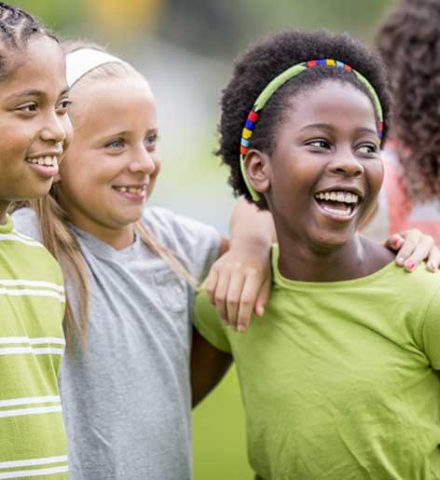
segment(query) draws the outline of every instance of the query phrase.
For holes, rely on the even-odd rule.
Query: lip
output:
[[[59,154],[55,154],[51,153],[52,154],[30,155],[26,157],[26,162],[31,169],[40,177],[47,179],[51,179],[57,175],[59,171],[59,165],[60,161]],[[56,157],[57,160],[56,165],[41,165],[36,163],[32,163],[28,160],[32,160],[40,158],[45,158],[48,157]]]
[[[120,184],[116,185],[112,185],[111,188],[117,195],[125,199],[131,201],[129,202],[141,203],[146,200],[148,189],[148,183],[142,183],[140,184],[126,184],[122,185]],[[122,191],[118,189],[122,188],[128,189],[133,188],[141,191],[136,192]]]
[[[314,196],[320,193],[333,192],[339,191],[348,192],[354,194],[356,194],[359,198],[360,202],[359,203],[363,201],[365,195],[364,195],[363,191],[358,188],[359,187],[349,186],[344,186],[339,185],[335,186],[327,187],[314,192]]]
[[[316,206],[319,212],[326,218],[334,222],[341,223],[347,223],[351,222],[356,215],[362,203],[364,198],[364,194],[362,190],[356,186],[338,185],[334,185],[317,190],[313,195],[313,199]],[[332,209],[328,205],[327,207],[319,203],[316,198],[316,195],[328,192],[346,192],[357,195],[359,200],[358,202],[354,207],[350,214],[346,214],[338,213],[337,209]]]

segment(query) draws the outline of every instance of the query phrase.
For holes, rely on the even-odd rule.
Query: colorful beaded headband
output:
[[[248,116],[242,131],[240,146],[240,165],[242,176],[253,201],[258,201],[260,197],[250,184],[244,165],[244,158],[249,148],[251,138],[257,122],[259,118],[259,113],[264,107],[273,94],[285,83],[308,69],[323,66],[338,68],[347,72],[353,72],[359,81],[365,86],[371,97],[375,108],[378,120],[377,124],[378,136],[382,140],[383,132],[383,114],[381,104],[378,96],[372,85],[362,74],[343,62],[332,59],[323,59],[319,60],[310,60],[290,67],[273,79],[262,91],[255,102]]]

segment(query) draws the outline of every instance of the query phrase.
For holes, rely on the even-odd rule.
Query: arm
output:
[[[258,210],[256,206],[241,198],[237,202],[232,215],[230,225],[231,241],[223,240],[219,259],[213,264],[206,283],[206,288],[211,303],[215,305],[222,319],[239,331],[245,331],[253,312],[260,316],[264,313],[264,307],[270,294],[271,282],[270,255],[271,246],[275,236],[273,222],[270,213]]]
[[[210,344],[193,328],[191,359],[191,376],[192,398],[192,406],[194,407],[217,385],[229,368],[232,362],[232,357],[230,354],[220,351]]]

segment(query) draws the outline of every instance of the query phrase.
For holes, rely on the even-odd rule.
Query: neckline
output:
[[[373,280],[380,278],[393,270],[398,268],[394,261],[392,261],[373,273],[365,276],[353,279],[327,282],[305,281],[295,280],[284,277],[279,270],[278,266],[279,260],[279,245],[275,242],[272,247],[272,267],[274,283],[284,288],[299,290],[308,290],[311,288],[320,290],[339,289],[343,289],[352,286],[357,286],[369,283]]]

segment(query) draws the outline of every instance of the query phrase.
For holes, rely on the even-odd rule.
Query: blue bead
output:
[[[322,60],[317,60],[317,65],[322,66],[326,66],[326,60],[324,59],[320,59]]]
[[[249,147],[249,145],[250,141],[243,138],[241,140],[241,145],[245,147]]]
[[[255,127],[255,123],[248,119],[247,119],[245,124],[245,128],[248,128],[246,129],[253,131]]]
[[[344,63],[340,61],[336,61],[336,65],[338,68],[342,68],[344,67]]]

